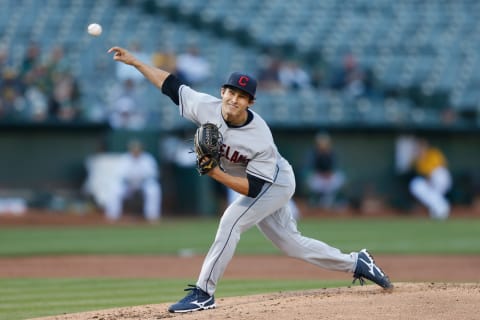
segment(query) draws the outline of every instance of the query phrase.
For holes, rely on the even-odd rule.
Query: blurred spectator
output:
[[[46,62],[46,66],[49,77],[54,77],[54,74],[58,73],[69,72],[71,67],[71,62],[65,54],[64,48],[59,45],[52,47],[49,56]]]
[[[50,117],[62,121],[72,121],[78,119],[81,115],[81,107],[80,105],[81,97],[79,85],[77,80],[70,71],[70,63],[64,53],[64,48],[61,46],[54,46],[51,51],[49,56],[45,64],[46,78],[49,83],[46,89],[49,99],[49,107],[48,112]]]
[[[431,218],[436,219],[447,219],[450,213],[450,204],[446,196],[452,185],[452,180],[445,156],[440,149],[433,147],[427,139],[423,138],[419,138],[416,144],[415,157],[413,162],[414,176],[409,185],[409,189],[413,196],[428,208]]]
[[[322,57],[321,53],[314,53],[312,52],[305,57],[305,62],[308,67],[309,72],[312,86],[317,89],[325,88],[326,84],[326,75],[325,73],[328,65]]]
[[[131,140],[128,145],[128,152],[118,155],[99,154],[87,160],[88,177],[85,186],[86,191],[94,196],[97,203],[105,209],[106,218],[111,221],[116,221],[122,216],[124,201],[132,198],[135,194],[140,193],[143,201],[143,211],[145,219],[152,222],[161,219],[162,192],[159,180],[159,171],[157,162],[153,156],[144,150],[141,142],[137,140]]]
[[[18,109],[22,109],[25,102],[22,93],[24,89],[23,85],[14,69],[9,68],[2,70],[2,77],[0,81],[0,118],[10,118],[14,116]]]
[[[45,63],[41,61],[39,46],[33,41],[27,49],[18,73],[12,68],[2,69],[2,79],[0,83],[0,116],[20,120],[43,121],[50,119],[65,121],[71,121],[77,119],[80,115],[80,105],[81,97],[78,82],[68,69],[69,64],[64,55],[62,47],[54,47]]]
[[[109,122],[112,128],[119,129],[140,130],[146,127],[147,116],[140,102],[140,99],[138,89],[138,84],[133,79],[127,78],[120,83],[119,85],[115,86],[109,94],[108,100],[109,106]]]
[[[80,105],[81,97],[78,83],[74,76],[65,70],[64,72],[55,72],[52,76],[53,86],[53,90],[50,94],[49,109],[49,115],[54,118],[61,121],[72,121],[78,119],[81,115]]]
[[[156,67],[167,71],[173,74],[176,74],[177,64],[177,58],[175,53],[173,49],[169,47],[165,48],[166,49],[160,48],[154,52],[152,58],[152,64]]]
[[[356,98],[365,95],[367,91],[366,84],[366,77],[364,72],[359,65],[356,58],[353,54],[346,54],[343,59],[341,68],[334,73],[332,88],[343,91],[352,97]]]
[[[280,81],[280,76],[279,71],[280,73],[281,60],[271,56],[266,55],[262,58],[258,72],[258,84],[260,90],[270,91],[283,90],[282,84]]]
[[[417,140],[415,136],[408,134],[402,134],[396,138],[395,147],[395,168],[396,174],[401,175],[410,174],[412,167],[412,163],[414,162],[417,151]]]
[[[179,167],[192,169],[196,167],[196,158],[195,154],[191,152],[192,148],[191,138],[194,133],[187,129],[185,129],[182,134],[182,138],[178,137],[174,135],[167,136],[162,139],[161,153],[163,156],[163,160],[165,163],[169,163]]]
[[[281,66],[279,70],[279,78],[280,82],[284,88],[289,89],[305,89],[311,87],[311,79],[308,73],[303,69],[299,65],[297,61],[289,60],[291,61],[285,61]]]
[[[205,57],[201,55],[199,48],[195,45],[190,45],[187,49],[187,51],[178,55],[177,60],[177,75],[180,80],[192,87],[195,87],[203,84],[207,80],[211,77],[211,67],[209,63]]]
[[[131,66],[123,64],[116,64],[116,75],[119,80],[124,81],[128,79],[133,80],[137,84],[145,83],[145,79],[142,74],[137,71]],[[144,52],[142,47],[139,42],[133,41],[129,46],[129,50],[133,53],[142,61],[146,63],[151,64],[152,57],[151,54]]]
[[[440,117],[441,123],[445,124],[446,125],[451,125],[456,123],[458,119],[457,109],[456,111],[454,107],[448,106],[443,108],[442,109],[440,112]]]
[[[34,72],[30,72],[24,76],[23,81],[25,88],[24,96],[26,101],[25,108],[23,116],[25,120],[29,120],[39,122],[47,120],[49,113],[49,98],[42,88],[37,84],[37,79]]]
[[[27,73],[31,71],[36,67],[41,64],[41,49],[38,43],[31,41],[28,45],[20,67],[20,77],[22,77]]]
[[[1,47],[0,45],[0,73],[4,73],[2,72],[8,69],[11,69],[13,64],[11,60],[11,57],[9,53],[8,48],[2,45]]]
[[[333,144],[330,136],[326,133],[320,132],[315,137],[314,146],[307,156],[306,171],[307,169],[306,180],[306,187],[308,192],[310,205],[319,206],[326,209],[333,209],[340,204],[339,199],[340,192],[345,183],[345,178],[343,173],[337,167],[337,159],[333,148]]]

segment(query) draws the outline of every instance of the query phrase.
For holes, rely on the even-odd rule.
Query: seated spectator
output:
[[[280,80],[280,76],[279,71],[280,73],[281,60],[269,56],[265,56],[260,63],[260,66],[258,72],[258,84],[260,90],[271,91],[283,90],[284,89]]]
[[[137,85],[133,79],[125,79],[119,86],[115,86],[109,94],[108,98],[109,110],[109,122],[112,128],[118,129],[139,130],[145,128],[147,117],[142,105],[140,105],[140,100],[138,93]]]
[[[290,89],[306,89],[311,87],[311,80],[309,74],[303,69],[299,66],[298,62],[292,60],[290,61],[285,61],[281,66],[279,72],[279,79],[283,87]]]
[[[9,118],[14,117],[16,113],[20,106],[24,105],[24,99],[22,94],[24,90],[24,86],[21,80],[18,76],[14,69],[9,68],[2,71],[0,82],[0,118]]]
[[[334,74],[332,85],[333,88],[339,90],[343,91],[350,96],[354,98],[364,96],[367,92],[366,76],[364,72],[358,63],[356,57],[352,54],[348,54],[344,56],[341,68],[338,69]]]
[[[1,90],[0,106],[4,111],[9,110],[4,116],[12,117],[21,120],[29,120],[38,122],[50,120],[71,121],[78,119],[81,114],[81,98],[78,81],[68,69],[69,63],[63,53],[63,47],[54,47],[51,52],[50,56],[44,64],[40,59],[40,51],[39,47],[36,43],[32,42],[28,48],[24,58],[18,75],[14,72],[8,71],[0,84]]]
[[[202,56],[198,47],[194,45],[188,47],[187,52],[178,55],[177,60],[177,75],[180,80],[193,88],[202,84],[211,77],[211,68],[210,64],[204,56]]]
[[[64,47],[57,45],[52,48],[46,64],[50,78],[55,73],[71,71],[70,70],[71,63],[65,54]]]
[[[67,71],[56,72],[52,75],[53,79],[53,90],[50,95],[49,109],[49,113],[52,118],[62,121],[73,121],[77,119],[81,116],[80,104],[81,98],[79,84],[73,75]]]
[[[39,122],[46,121],[49,116],[49,98],[43,89],[38,84],[37,79],[34,72],[30,72],[24,76],[23,80],[24,88],[25,104],[25,108],[23,116],[25,120],[30,120],[35,122]]]
[[[128,65],[122,64],[116,64],[116,75],[119,80],[124,81],[129,79],[133,81],[137,84],[145,83],[145,79],[141,73],[137,72],[136,69]],[[140,60],[149,64],[151,63],[152,56],[144,51],[140,43],[135,41],[130,44],[129,50],[137,56]]]
[[[173,49],[169,48],[160,48],[153,54],[152,59],[152,64],[156,67],[167,71],[173,74],[176,74],[177,70],[177,58],[175,53]]]
[[[414,197],[427,207],[431,218],[444,220],[447,219],[450,213],[450,204],[446,195],[452,185],[452,179],[445,156],[440,149],[432,146],[427,139],[418,139],[415,157],[413,164],[414,174],[409,186],[410,191]]]
[[[21,63],[19,72],[21,77],[28,73],[41,64],[41,48],[39,44],[37,42],[31,41],[28,45],[24,56]]]
[[[318,133],[315,137],[315,145],[307,156],[307,165],[306,186],[309,197],[309,201],[311,205],[321,207],[327,209],[334,209],[339,203],[339,194],[345,182],[344,174],[337,168],[336,155],[333,149],[331,138],[327,133]]]

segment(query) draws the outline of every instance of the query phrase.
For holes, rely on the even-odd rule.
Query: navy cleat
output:
[[[354,277],[353,284],[358,279],[362,286],[365,282],[365,278],[375,283],[383,288],[387,290],[392,290],[393,286],[388,277],[375,263],[373,258],[365,248],[358,253],[357,263],[353,277]]]
[[[187,285],[190,287],[183,290],[186,291],[190,291],[185,297],[178,302],[172,305],[167,310],[172,313],[182,313],[203,310],[216,308],[214,297],[213,295],[211,296],[202,290],[197,287],[193,285]]]

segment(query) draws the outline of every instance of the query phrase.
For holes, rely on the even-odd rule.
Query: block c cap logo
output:
[[[227,82],[222,86],[225,87],[233,87],[241,90],[247,93],[253,98],[255,98],[257,83],[256,79],[247,74],[238,72],[235,72],[230,75]]]

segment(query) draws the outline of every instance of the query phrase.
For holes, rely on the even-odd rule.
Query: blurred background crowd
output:
[[[418,173],[415,164],[416,137],[428,140],[442,152],[443,164],[449,171],[452,181],[443,193],[452,204],[476,208],[480,192],[478,139],[480,131],[480,3],[468,0],[450,1],[333,0],[265,1],[246,0],[234,5],[225,0],[101,0],[0,0],[0,128],[4,133],[0,146],[8,156],[1,165],[13,169],[0,175],[0,186],[4,195],[22,195],[30,205],[65,209],[60,194],[81,194],[89,174],[84,162],[96,153],[124,153],[128,142],[135,137],[158,162],[160,174],[157,179],[163,183],[164,212],[212,212],[226,193],[217,186],[209,184],[211,192],[203,195],[212,201],[197,200],[195,206],[186,208],[180,199],[192,183],[205,190],[205,182],[197,179],[188,150],[193,127],[179,116],[175,106],[131,67],[116,63],[106,52],[113,45],[126,46],[143,60],[175,74],[193,88],[216,95],[229,72],[240,70],[255,75],[260,82],[255,108],[271,125],[281,150],[295,167],[298,177],[298,201],[310,208],[321,210],[342,210],[348,207],[362,212],[381,211],[388,206],[408,213],[417,201],[431,212],[437,210],[421,201],[409,184]],[[321,137],[336,149],[335,159],[315,159],[311,150]],[[104,27],[101,37],[92,37],[86,33],[87,24],[98,22]],[[326,174],[313,176],[314,168],[327,173],[334,180],[329,187],[320,186]],[[19,144],[11,141],[23,142],[30,147],[27,153],[16,150]],[[46,151],[39,144],[50,146]]]

